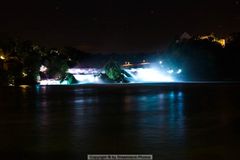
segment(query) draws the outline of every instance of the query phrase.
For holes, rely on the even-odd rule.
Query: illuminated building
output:
[[[125,64],[121,65],[124,67],[129,67],[134,65],[132,64],[131,63],[126,61]]]
[[[199,39],[204,40],[211,40],[209,41],[218,43],[224,48],[226,44],[226,40],[222,38],[218,38],[215,36],[213,35],[215,34],[211,34],[209,35],[199,36]]]
[[[0,59],[5,60],[5,57],[4,56],[0,56]]]

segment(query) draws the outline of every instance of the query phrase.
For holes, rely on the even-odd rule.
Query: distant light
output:
[[[151,64],[145,60],[143,60],[141,64],[140,62],[141,65]]]
[[[179,93],[178,91],[178,97],[182,97],[183,95],[184,94],[180,91]]]
[[[5,57],[4,56],[0,56],[0,59],[5,60]]]
[[[47,66],[46,68],[43,64],[40,68],[40,72],[46,72],[47,70]]]
[[[182,71],[182,69],[178,69],[177,74],[180,74]]]
[[[24,72],[22,72],[23,77],[26,77],[28,75]]]
[[[29,88],[31,86],[27,85],[21,85],[18,87],[25,89]]]
[[[128,61],[129,62],[124,62],[126,63],[121,66],[125,67],[128,67],[134,65],[132,64]]]
[[[162,64],[162,61],[159,61],[159,64]]]
[[[219,40],[214,40],[218,43],[224,48],[226,44],[226,40],[224,39],[217,39]]]
[[[170,74],[172,74],[174,72],[171,68],[171,70],[166,71]]]

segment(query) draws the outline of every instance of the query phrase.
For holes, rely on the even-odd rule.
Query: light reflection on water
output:
[[[208,155],[219,148],[221,152],[214,152],[213,158],[225,153],[231,153],[235,150],[226,149],[222,150],[222,146],[218,144],[223,139],[227,139],[224,143],[224,148],[235,148],[240,140],[236,131],[240,113],[239,109],[236,105],[239,98],[238,92],[233,89],[226,93],[232,93],[227,96],[221,93],[222,89],[200,89],[192,91],[180,89],[168,89],[162,90],[158,88],[139,89],[135,88],[93,88],[95,89],[61,86],[42,86],[34,88],[12,88],[4,92],[0,92],[0,98],[1,102],[0,109],[0,125],[1,130],[0,137],[1,144],[0,151],[7,152],[14,150],[17,152],[23,152],[27,154],[62,155],[74,155],[78,158],[80,154],[93,153],[148,153],[172,159],[185,159],[190,156],[198,157],[199,153]],[[57,159],[67,159],[61,156]]]
[[[87,148],[95,148],[96,151],[102,151],[102,147],[101,143],[105,144],[106,149],[112,152],[116,152],[120,149],[123,151],[132,152],[138,150],[153,152],[156,152],[160,149],[165,150],[172,149],[164,145],[167,142],[176,148],[180,147],[184,148],[183,144],[185,140],[184,129],[184,103],[183,98],[184,94],[180,91],[169,91],[152,93],[146,94],[145,92],[141,93],[142,92],[137,93],[129,91],[122,91],[115,93],[109,93],[90,90],[75,90],[72,112],[72,125],[74,126],[72,132],[72,141],[75,146],[80,149],[83,144]],[[95,145],[94,141],[99,143],[99,145]],[[87,138],[90,142],[85,142]],[[84,96],[83,92],[84,93],[89,96]]]
[[[166,150],[168,154],[174,149],[174,151],[182,151],[186,147],[184,146],[185,140],[184,103],[183,98],[183,93],[180,91],[170,91],[166,92],[160,92],[159,94],[145,95],[140,96],[136,99],[138,104],[137,106],[140,111],[140,117],[138,123],[139,130],[138,134],[139,136],[139,140],[142,144],[143,148],[145,147],[149,148],[149,151],[153,151],[156,150],[156,146],[158,146],[157,148],[161,150]],[[175,152],[176,155],[179,152]],[[168,143],[168,145],[165,144]]]

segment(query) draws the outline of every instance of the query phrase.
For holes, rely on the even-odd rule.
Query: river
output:
[[[26,86],[16,87],[4,87],[0,88],[0,155],[1,159],[81,159],[86,159],[88,154],[152,154],[155,159],[166,160],[195,159],[193,160],[234,159],[239,158],[240,140],[240,96],[239,92],[240,88],[240,84],[208,84],[200,85],[194,84],[190,85],[186,84],[182,85],[167,86],[157,85],[138,85],[132,86],[128,85],[92,86],[90,85],[85,87],[77,86],[42,86],[30,87]]]

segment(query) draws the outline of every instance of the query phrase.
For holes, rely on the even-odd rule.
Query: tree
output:
[[[68,69],[67,60],[63,57],[55,55],[51,55],[46,62],[46,67],[47,65],[48,70],[47,72],[49,77],[61,79],[65,77],[65,74]]]

